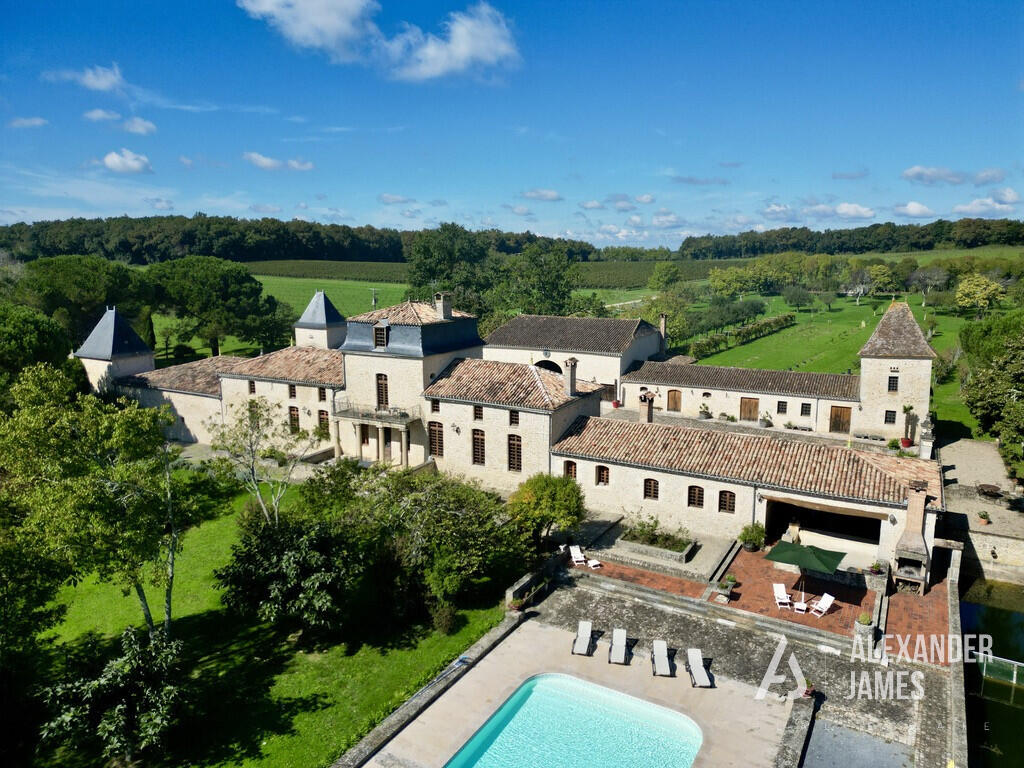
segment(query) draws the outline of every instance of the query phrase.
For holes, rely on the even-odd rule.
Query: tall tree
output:
[[[473,233],[454,223],[443,223],[437,229],[421,231],[412,240],[408,254],[410,291],[416,298],[424,298],[434,291],[443,290],[452,292],[456,306],[477,314],[483,309],[483,294],[491,285],[491,276],[487,274],[488,247],[481,233]]]
[[[33,363],[44,362],[59,367],[66,359],[71,345],[67,332],[56,322],[40,312],[24,306],[0,303],[0,410],[5,410],[11,405],[10,388],[20,371]]]
[[[1001,298],[1004,293],[1002,286],[998,283],[980,274],[973,273],[962,276],[956,290],[956,304],[961,309],[969,310],[973,309],[979,317]]]

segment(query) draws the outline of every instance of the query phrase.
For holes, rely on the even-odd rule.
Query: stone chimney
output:
[[[439,316],[443,320],[448,320],[452,319],[451,293],[445,292],[438,292],[434,294],[434,300],[435,308]]]
[[[642,423],[653,423],[653,409],[654,393],[647,391],[640,395],[639,421]]]
[[[667,316],[665,313],[661,313],[659,317],[659,329],[661,338],[660,345],[660,350],[663,355],[667,352]]]
[[[575,357],[571,357],[564,362],[564,378],[566,395],[569,397],[575,397],[577,394],[576,379],[576,369],[578,361]]]

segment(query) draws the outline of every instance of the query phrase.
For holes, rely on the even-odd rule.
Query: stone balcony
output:
[[[336,397],[333,404],[333,416],[338,419],[379,426],[399,427],[403,428],[421,418],[421,410],[419,406],[405,407],[393,407],[380,408],[373,404],[356,403],[344,397]]]

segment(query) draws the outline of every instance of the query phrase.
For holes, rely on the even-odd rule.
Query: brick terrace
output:
[[[603,576],[666,592],[694,598],[700,598],[706,588],[706,584],[697,583],[688,580],[659,573],[608,562],[604,562],[600,568],[592,572]],[[591,570],[585,566],[575,566],[587,570]]]
[[[729,604],[731,608],[789,621],[845,636],[852,636],[856,619],[864,611],[871,613],[874,607],[874,593],[868,590],[854,588],[805,575],[801,584],[800,575],[775,568],[773,562],[766,560],[764,552],[750,553],[740,549],[727,570],[736,576],[737,584]],[[827,591],[834,596],[835,601],[827,614],[821,617],[797,613],[790,609],[778,608],[774,599],[772,583],[783,583],[794,601],[799,600],[802,588],[808,605]]]
[[[924,596],[911,593],[892,593],[889,598],[889,606],[885,632],[890,635],[914,635],[904,653],[914,654],[917,635],[922,635],[928,649],[928,662],[948,665],[945,649],[945,640],[942,647],[944,649],[933,658],[930,650],[931,636],[947,637],[949,632],[947,581],[942,581],[931,586]],[[900,651],[899,643],[894,639],[887,642],[886,649],[890,656]]]

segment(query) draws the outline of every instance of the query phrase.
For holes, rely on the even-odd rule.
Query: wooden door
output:
[[[677,412],[681,411],[681,392],[678,390],[669,390],[667,394],[667,410]]]
[[[844,433],[848,433],[850,430],[852,407],[831,406],[830,419],[830,432]]]
[[[756,398],[740,398],[740,420],[747,421],[754,421],[758,420],[759,410],[759,400]]]

